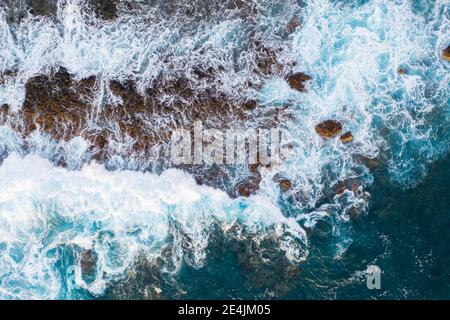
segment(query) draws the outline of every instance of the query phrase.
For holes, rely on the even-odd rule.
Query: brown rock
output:
[[[445,49],[443,51],[442,56],[444,60],[449,61],[450,61],[450,45]]]
[[[257,101],[253,100],[248,100],[250,101],[245,102],[242,106],[244,110],[246,110],[250,111],[256,109],[257,105]]]
[[[113,81],[108,85],[112,93],[122,99],[118,105],[112,105],[105,101],[100,107],[94,103],[99,84],[95,76],[78,81],[65,69],[61,67],[50,72],[30,78],[25,85],[26,91],[25,102],[20,110],[13,113],[4,106],[0,111],[0,123],[6,123],[22,137],[26,139],[32,132],[37,131],[47,134],[57,141],[67,141],[80,136],[86,140],[89,145],[89,157],[103,163],[119,153],[123,157],[127,157],[145,166],[151,161],[159,167],[174,167],[165,156],[170,147],[171,135],[174,130],[180,128],[191,129],[195,120],[200,120],[218,129],[227,130],[231,124],[245,128],[250,121],[261,123],[261,127],[268,129],[278,126],[281,120],[277,113],[269,114],[263,113],[254,114],[247,111],[257,107],[257,101],[249,100],[243,105],[242,101],[228,96],[217,88],[214,81],[208,82],[209,86],[203,90],[193,89],[191,80],[181,77],[177,79],[165,78],[162,74],[144,93],[140,93],[133,79],[121,82]],[[222,188],[235,178],[229,170],[210,170],[204,166],[186,165],[181,168],[191,173],[207,185]],[[237,194],[249,195],[259,189],[259,179],[254,177],[249,182],[237,188],[233,186],[225,188],[231,197]],[[248,168],[252,176],[258,176],[258,166]],[[173,97],[169,103],[162,101],[161,96]],[[211,72],[211,77],[217,77],[217,72]],[[64,161],[54,162],[63,165]]]
[[[298,91],[302,92],[306,90],[305,89],[304,82],[308,81],[312,79],[312,77],[306,74],[301,72],[297,72],[288,76],[287,80],[291,88]]]
[[[7,104],[3,104],[0,108],[0,113],[7,114],[9,111],[9,105]]]
[[[340,136],[340,140],[345,144],[349,143],[353,141],[353,136],[351,132],[348,132],[344,133],[344,134]]]
[[[254,45],[256,54],[255,61],[256,59],[256,65],[255,72],[259,73],[266,76],[271,74],[278,73],[282,68],[281,64],[278,61],[277,54],[275,50],[264,45],[260,41],[255,41]]]
[[[297,17],[294,17],[288,24],[286,27],[286,32],[289,34],[293,32],[300,26],[300,22]]]
[[[399,73],[397,74],[403,75],[407,74],[407,72],[405,68],[399,68],[397,72]]]
[[[238,189],[239,196],[240,195],[245,197],[249,197],[252,194],[259,190],[259,186],[258,186],[253,183],[249,181],[239,184]]]
[[[259,164],[250,164],[252,165],[248,165],[250,166],[248,167],[250,171],[251,172],[255,173],[258,172],[259,168]]]
[[[342,125],[339,121],[333,120],[325,120],[315,126],[315,130],[318,135],[325,138],[332,138],[338,135],[342,130]]]
[[[372,170],[376,170],[380,168],[381,167],[383,162],[381,161],[383,160],[378,157],[376,157],[372,158],[362,154],[355,154],[354,156],[356,161],[357,161],[361,163],[367,167]]]
[[[336,185],[335,187],[335,191],[337,195],[343,194],[346,189],[345,183],[343,181],[339,180]]]
[[[286,192],[290,189],[292,188],[292,184],[290,180],[286,179],[282,179],[280,182],[279,180],[279,184],[282,191]]]
[[[94,10],[96,15],[100,18],[106,20],[111,20],[117,18],[117,0],[89,0],[89,3]]]
[[[278,183],[282,191],[286,192],[292,188],[292,182],[278,173],[274,175],[273,180],[273,181]]]
[[[83,250],[81,253],[80,260],[80,264],[82,276],[85,281],[92,281],[95,274],[96,267],[97,261],[97,255],[93,250],[89,249],[87,250]]]
[[[260,174],[256,174],[256,175],[251,176],[247,179],[240,182],[236,185],[236,190],[238,195],[242,196],[247,197],[255,193],[259,190],[259,184],[261,180],[261,178]]]

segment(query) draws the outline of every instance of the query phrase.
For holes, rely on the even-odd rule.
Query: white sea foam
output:
[[[225,227],[237,223],[244,225],[248,232],[261,235],[276,229],[279,237],[283,236],[281,248],[293,262],[303,260],[307,253],[304,249],[306,242],[304,231],[295,221],[284,217],[278,208],[264,198],[257,196],[244,200],[232,200],[222,191],[197,185],[192,177],[178,170],[167,170],[161,176],[130,171],[111,172],[96,164],[87,165],[80,171],[72,171],[55,167],[49,162],[36,156],[21,157],[13,153],[4,162],[0,168],[0,298],[53,298],[70,297],[70,292],[64,292],[64,286],[85,288],[93,294],[101,294],[109,280],[119,279],[135,260],[138,254],[143,253],[149,258],[159,256],[171,236],[175,239],[180,232],[190,237],[189,258],[183,261],[195,267],[201,267],[206,260],[205,252],[212,223],[217,222]],[[63,257],[56,252],[63,247],[74,246],[95,251],[98,256],[96,267],[97,277],[93,283],[86,284],[82,278],[79,258],[75,257],[73,266],[59,267],[55,266]],[[174,257],[175,270],[183,260],[183,250],[175,240],[172,250],[182,256]],[[65,272],[74,271],[74,279],[67,280]]]
[[[359,178],[365,186],[371,182],[370,172],[355,161],[354,154],[360,154],[371,157],[387,158],[391,178],[405,187],[413,185],[425,174],[426,163],[447,151],[449,142],[448,135],[438,132],[449,128],[449,64],[441,58],[442,50],[449,42],[449,6],[447,1],[436,1],[433,10],[426,16],[416,14],[410,1],[392,1],[376,0],[357,7],[325,0],[314,0],[309,2],[301,18],[302,27],[292,36],[292,57],[297,63],[294,69],[311,74],[314,78],[308,86],[308,94],[297,94],[278,79],[274,79],[263,89],[263,97],[266,101],[291,102],[296,109],[297,120],[291,127],[290,139],[295,143],[294,153],[284,165],[284,171],[296,180],[299,190],[307,193],[308,205],[313,208],[329,185],[323,183],[325,177],[331,173],[333,181]],[[354,138],[352,145],[343,145],[338,139],[325,141],[315,133],[314,126],[323,119],[337,119],[343,123],[344,131],[352,131]],[[400,68],[407,70],[407,76],[397,73]]]

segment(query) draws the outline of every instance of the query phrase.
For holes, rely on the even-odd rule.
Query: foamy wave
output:
[[[292,37],[292,57],[296,63],[295,69],[315,76],[309,85],[307,94],[299,94],[290,89],[285,82],[275,78],[263,89],[263,99],[269,103],[290,103],[296,111],[296,120],[290,128],[289,138],[294,142],[293,153],[282,169],[297,182],[298,190],[302,192],[307,200],[299,208],[315,208],[334,181],[356,179],[363,189],[372,183],[371,171],[359,161],[356,155],[363,155],[369,158],[378,158],[379,164],[386,163],[392,179],[405,187],[412,186],[424,176],[428,163],[448,151],[449,141],[449,64],[442,59],[442,51],[449,42],[449,7],[447,1],[437,1],[427,13],[417,11],[410,1],[371,1],[359,6],[347,5],[343,2],[317,0],[309,2],[300,19],[302,26]],[[344,131],[351,131],[355,139],[351,145],[343,145],[338,139],[325,141],[315,134],[314,126],[323,119],[337,119],[343,123]],[[348,212],[340,205],[337,212]],[[404,69],[406,74],[399,74],[400,69]]]
[[[231,200],[224,192],[207,187],[198,186],[192,177],[178,170],[167,170],[160,176],[129,171],[111,172],[96,164],[87,165],[80,171],[72,171],[55,167],[46,160],[35,156],[21,157],[14,153],[6,159],[0,168],[0,251],[0,297],[5,298],[66,298],[71,296],[70,289],[83,288],[93,294],[101,294],[110,280],[121,278],[139,255],[143,254],[150,260],[159,256],[172,237],[175,241],[171,243],[173,272],[184,262],[196,267],[201,267],[207,258],[205,253],[212,224],[217,223],[226,229],[235,224],[244,225],[247,232],[261,236],[275,230],[275,236],[282,237],[281,248],[293,263],[297,263],[305,258],[305,248],[306,240],[304,232],[294,220],[285,218],[277,208],[266,199],[256,196],[243,200]],[[83,250],[94,250],[97,257],[95,268],[96,279],[88,283],[83,279],[79,253]],[[181,248],[180,232],[190,239],[188,252]],[[63,256],[64,249],[73,254],[68,258]],[[64,265],[64,261],[72,258],[72,264]]]

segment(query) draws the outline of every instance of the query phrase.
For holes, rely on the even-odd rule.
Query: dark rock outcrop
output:
[[[87,142],[89,150],[89,159],[94,159],[102,163],[117,155],[142,163],[152,162],[161,168],[173,167],[168,156],[172,131],[181,128],[191,130],[195,121],[202,121],[204,126],[224,130],[231,126],[240,127],[256,126],[269,129],[278,125],[281,120],[277,112],[253,112],[259,107],[255,100],[240,101],[230,98],[212,85],[204,91],[196,90],[188,80],[182,77],[176,80],[160,78],[142,94],[133,80],[121,82],[113,81],[109,84],[109,89],[116,98],[117,104],[111,104],[107,100],[97,101],[100,82],[95,76],[77,81],[66,69],[61,67],[47,74],[41,75],[29,79],[26,84],[26,94],[24,104],[18,112],[12,113],[4,106],[0,115],[0,124],[7,124],[25,139],[32,133],[36,131],[50,135],[55,141],[68,141],[81,135]],[[183,165],[178,167],[192,173],[198,182],[217,187],[228,185],[227,181],[231,181],[230,170],[224,170],[218,166]],[[230,195],[248,195],[258,191],[260,178],[253,171],[248,182],[242,182],[236,190],[228,190]],[[171,96],[170,102],[161,101],[162,96]],[[66,162],[62,157],[56,164],[64,166]]]
[[[289,191],[292,187],[292,182],[290,180],[286,179],[282,179],[279,183],[281,190],[285,192]]]
[[[117,16],[117,0],[89,0],[89,5],[93,8],[96,15],[98,17],[105,20],[111,20],[116,18]]]
[[[83,250],[80,255],[80,261],[81,273],[84,281],[88,282],[92,282],[94,280],[95,276],[97,261],[97,255],[94,250],[89,249],[87,250]]]
[[[29,9],[30,13],[34,15],[45,16],[52,16],[56,15],[57,9],[57,0],[27,0],[26,2]]]

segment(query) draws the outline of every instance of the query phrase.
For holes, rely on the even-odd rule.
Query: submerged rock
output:
[[[315,126],[315,130],[318,135],[325,138],[332,138],[337,136],[342,130],[342,125],[339,121],[333,120],[325,120]]]
[[[286,28],[286,33],[288,34],[292,33],[301,25],[299,20],[298,17],[294,17],[287,25]]]
[[[287,179],[282,179],[284,180],[279,181],[279,184],[282,191],[287,192],[290,188],[291,190],[292,184],[292,182],[291,181]]]
[[[57,0],[27,0],[26,2],[28,6],[30,9],[30,13],[34,15],[45,16],[52,16],[56,15],[57,9]]]
[[[302,92],[305,91],[305,87],[304,82],[308,81],[312,79],[312,77],[302,72],[297,72],[288,76],[287,80],[291,88],[298,91]]]
[[[353,136],[351,132],[348,132],[344,133],[344,134],[340,136],[340,140],[345,144],[349,143],[353,141]]]
[[[258,41],[254,41],[254,47],[256,55],[255,59],[256,65],[254,71],[265,76],[279,73],[282,69],[282,67],[278,60],[277,52],[272,48],[266,46],[262,43]]]
[[[81,252],[80,259],[80,264],[82,276],[85,282],[91,282],[94,280],[97,262],[97,255],[93,250],[89,249],[88,250],[84,250]]]
[[[381,157],[370,157],[366,155],[362,154],[355,154],[354,156],[355,160],[361,163],[371,170],[375,170],[380,169],[383,163],[383,161]]]
[[[259,185],[261,181],[261,176],[258,172],[258,174],[253,175],[246,179],[238,183],[235,187],[237,194],[241,196],[248,197],[251,195],[256,193],[259,189]]]
[[[90,7],[91,6],[94,10],[95,14],[100,18],[106,20],[111,20],[117,18],[117,0],[89,0]]]
[[[342,194],[344,193],[346,189],[346,186],[344,182],[345,181],[339,180],[336,184],[334,188],[335,189],[335,193],[338,195]]]
[[[450,45],[445,49],[443,51],[442,56],[444,60],[449,61],[450,61]]]
[[[273,181],[277,182],[279,184],[280,188],[283,192],[285,192],[289,191],[292,187],[292,182],[288,179],[284,177],[277,173],[273,178]]]
[[[398,74],[403,75],[407,74],[407,72],[405,68],[399,68],[397,71]]]

